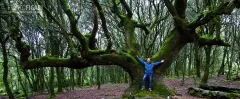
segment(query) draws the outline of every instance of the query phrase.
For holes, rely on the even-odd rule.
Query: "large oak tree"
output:
[[[15,12],[8,11],[0,16],[0,18],[7,22],[8,28],[11,33],[11,38],[15,41],[17,50],[20,54],[20,63],[23,69],[31,69],[45,67],[65,67],[77,69],[80,69],[93,66],[108,65],[117,65],[122,67],[127,72],[128,72],[131,78],[131,85],[126,91],[126,93],[137,93],[141,85],[142,76],[144,72],[144,67],[135,59],[139,52],[138,48],[141,47],[137,42],[135,30],[137,28],[142,29],[146,35],[150,35],[153,28],[162,19],[157,16],[152,23],[147,23],[139,22],[139,20],[134,20],[133,16],[137,13],[133,13],[129,3],[124,0],[108,0],[109,6],[102,6],[98,0],[94,0],[86,3],[92,3],[94,22],[93,28],[91,32],[87,34],[81,33],[78,24],[78,19],[70,8],[67,0],[58,0],[60,6],[68,18],[70,28],[70,32],[66,30],[64,25],[52,14],[49,6],[47,5],[50,0],[36,0],[37,3],[43,7],[43,10],[47,17],[55,22],[60,29],[61,33],[65,38],[69,46],[71,57],[69,58],[59,58],[49,55],[35,59],[29,59],[30,54],[31,55],[29,46],[23,41],[23,37],[20,31],[20,20],[18,16]],[[154,90],[166,95],[172,92],[162,83],[163,74],[169,67],[183,47],[188,43],[192,43],[194,42],[199,44],[199,46],[210,45],[230,46],[230,45],[217,36],[213,39],[205,38],[198,34],[195,30],[200,26],[205,25],[218,15],[229,14],[236,8],[240,8],[240,0],[231,0],[218,3],[216,8],[199,13],[197,18],[191,21],[186,16],[187,0],[174,0],[174,4],[168,0],[163,0],[165,5],[172,17],[174,28],[172,29],[159,49],[152,57],[152,61],[158,61],[164,58],[165,62],[159,66],[154,70],[153,85]],[[122,27],[123,31],[123,37],[125,40],[123,50],[118,51],[112,47],[114,39],[109,35],[114,34],[107,29],[109,29],[106,20],[105,8],[111,9],[111,13],[115,15],[119,20],[119,27]],[[97,23],[101,21],[101,27],[103,30],[105,38],[106,36],[107,45],[104,50],[96,48],[96,37],[99,27]],[[78,46],[81,52],[78,52],[73,39],[77,39],[77,42],[82,46]],[[5,1],[1,7],[6,9],[9,7]]]

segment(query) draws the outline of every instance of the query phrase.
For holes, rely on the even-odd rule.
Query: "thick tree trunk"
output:
[[[153,61],[159,61],[163,59],[165,60],[165,62],[156,68],[155,68],[153,76],[153,93],[159,93],[154,95],[159,96],[166,96],[174,94],[174,92],[167,87],[163,82],[164,77],[163,75],[177,56],[180,51],[186,43],[175,29],[173,30],[172,30],[170,34],[166,39],[166,40],[163,44],[159,52],[154,56],[152,58]],[[133,71],[127,71],[130,75],[131,77],[132,83],[128,89],[126,90],[125,95],[128,94],[140,93],[143,91],[140,91],[142,79],[143,73],[144,73],[143,68],[135,68],[135,70]],[[140,74],[134,71],[138,69],[139,72],[140,70]],[[131,75],[132,74],[138,74],[136,75]],[[135,95],[138,97],[139,94]]]

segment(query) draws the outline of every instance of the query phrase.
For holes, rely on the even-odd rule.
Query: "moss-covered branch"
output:
[[[125,9],[126,9],[128,18],[132,18],[133,13],[132,12],[130,8],[126,2],[125,0],[120,0],[121,3]]]
[[[79,58],[72,59],[66,58],[61,58],[51,57],[45,56],[37,59],[33,59],[26,62],[21,66],[25,69],[26,69],[42,68],[43,67],[65,67],[78,69],[88,67],[86,66],[90,66],[86,60]]]
[[[80,32],[77,27],[77,20],[76,20],[74,15],[70,8],[69,7],[67,0],[60,0],[60,3],[63,10],[66,14],[67,15],[70,22],[70,30],[72,34],[73,32],[73,34],[80,42],[82,46],[82,57],[85,57],[85,55],[89,48],[88,44],[85,38]]]
[[[115,0],[112,0],[113,5],[112,5],[111,9],[113,13],[117,15],[121,20],[125,20],[124,19],[126,16],[122,13],[120,12],[117,5],[118,5]]]
[[[169,0],[164,0],[165,6],[166,6],[173,17],[173,19],[175,23],[176,24],[174,24],[176,28],[179,32],[177,32],[181,34],[185,33],[185,22],[179,15],[176,9]]]
[[[205,10],[200,14],[198,18],[188,25],[188,27],[192,29],[204,24],[208,23],[211,20],[218,15],[228,14],[232,14],[230,13],[232,12],[234,8],[239,8],[240,0],[233,0],[231,1],[225,2],[225,3],[223,2],[219,4],[219,6],[212,10],[211,11]]]
[[[95,49],[95,37],[97,33],[98,29],[98,15],[96,6],[93,2],[92,7],[94,16],[93,19],[94,27],[93,25],[93,30],[91,31],[91,35],[88,42],[89,42],[89,47],[91,50]]]
[[[160,23],[162,21],[168,18],[170,14],[171,13],[167,13],[166,15],[162,17],[156,16],[154,20],[150,25],[149,29],[152,30],[153,28],[154,27]]]
[[[128,55],[110,54],[104,54],[100,55],[94,55],[88,58],[87,60],[80,57],[74,58],[75,59],[69,58],[60,58],[49,56],[44,56],[40,58],[34,59],[27,61],[23,62],[25,63],[21,66],[25,69],[30,69],[46,67],[64,67],[76,69],[80,69],[88,67],[95,65],[118,65],[122,67],[127,71],[133,71],[138,67],[136,67],[138,63],[134,58],[129,55],[127,56]]]
[[[187,3],[187,0],[176,0],[174,6],[175,7],[178,14],[180,18],[185,19],[185,16],[187,15],[185,15]]]
[[[173,17],[179,17],[179,16],[176,9],[169,0],[164,0],[165,5],[168,9],[170,13],[171,13]]]
[[[107,28],[105,16],[103,12],[102,8],[99,3],[98,0],[93,0],[95,5],[96,5],[97,8],[100,16],[100,18],[102,22],[102,26],[103,30],[108,42],[107,47],[107,49],[105,50],[109,51],[111,49],[112,45],[111,37],[110,36],[109,32]]]
[[[230,47],[231,45],[229,43],[225,42],[219,38],[210,39],[202,37],[199,37],[197,41],[200,47],[201,46],[208,45],[212,45],[225,46]]]
[[[166,19],[170,14],[168,14],[160,18],[159,16],[156,16],[153,22],[148,24],[141,23],[137,23],[137,20],[135,26],[135,27],[140,28],[145,31],[145,34],[148,35],[151,31],[153,28],[154,27],[162,21]]]
[[[147,24],[135,24],[135,27],[139,28],[145,31],[145,33],[147,36],[150,32],[150,30],[147,26]]]

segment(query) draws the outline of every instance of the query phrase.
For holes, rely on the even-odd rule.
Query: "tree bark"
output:
[[[60,72],[60,68],[56,68],[57,80],[57,85],[58,87],[57,92],[59,93],[63,92],[63,90],[62,83],[63,85],[62,79],[65,79],[63,78],[62,77],[62,73]]]
[[[49,73],[49,98],[54,98],[56,96],[54,90],[54,69],[55,68],[51,67]]]
[[[96,69],[97,67],[97,85],[98,87],[96,88],[100,89],[101,82],[100,81],[100,67],[97,66]]]
[[[224,72],[225,64],[225,59],[227,52],[227,48],[224,48],[224,51],[222,61],[221,66],[218,72],[218,76],[223,75],[224,75],[225,70]]]
[[[199,56],[199,49],[197,44],[194,44],[194,49],[195,53],[194,51],[195,62],[196,74],[199,79],[201,76],[201,67],[200,63],[201,63]]]
[[[11,99],[15,99],[14,95],[13,94],[9,85],[8,81],[7,77],[8,79],[8,69],[9,71],[8,66],[8,57],[6,47],[6,42],[0,39],[1,41],[2,52],[3,58],[3,65],[2,63],[3,67],[3,82],[5,86],[5,88],[9,98]]]
[[[204,67],[205,67],[203,78],[201,80],[202,85],[203,84],[207,83],[209,74],[210,63],[211,59],[210,61],[211,50],[212,46],[206,46],[205,50],[206,58],[206,63]]]

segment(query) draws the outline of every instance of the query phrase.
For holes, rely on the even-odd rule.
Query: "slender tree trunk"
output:
[[[190,51],[188,61],[189,61],[188,64],[188,75],[190,78],[191,75],[191,71],[192,73],[191,68],[192,63],[192,59],[191,55],[192,57],[192,52],[193,48],[191,44],[189,50],[190,48]]]
[[[62,83],[63,85],[62,78],[62,73],[60,72],[60,68],[56,68],[57,78],[57,84],[58,88],[57,91],[59,93],[63,92],[63,90]]]
[[[124,72],[124,83],[128,83],[128,78],[129,80],[128,76],[128,73]]]
[[[211,56],[210,58],[211,52],[211,50],[212,46],[207,46],[205,50],[206,56],[206,61],[204,73],[203,77],[201,81],[202,85],[203,84],[207,83],[209,75],[210,62],[211,60],[210,61]]]
[[[201,67],[200,63],[199,52],[198,45],[196,44],[194,44],[194,48],[195,54],[194,52],[195,62],[196,74],[199,79],[201,76]]]
[[[7,79],[8,77],[8,59],[6,47],[6,42],[1,42],[2,48],[3,62],[3,82],[5,86],[6,91],[9,97],[9,99],[15,99],[15,98],[12,92]]]
[[[99,66],[95,67],[97,68],[97,81],[98,89],[100,89],[100,67]]]
[[[61,80],[62,84],[61,82],[63,88],[67,87],[64,85],[66,85],[65,76],[64,68],[62,67],[60,69],[61,77],[62,79]]]
[[[12,56],[15,60],[16,67],[17,69],[18,81],[20,84],[23,90],[25,97],[28,98],[28,94],[27,90],[28,86],[27,88],[25,84],[25,87],[22,81],[22,79],[20,73],[18,64],[17,57],[16,57],[12,55]]]
[[[187,56],[186,51],[187,53],[186,49],[185,49],[183,57],[181,61],[182,61],[182,67],[181,65],[182,69],[182,85],[181,83],[182,87],[185,83],[185,77],[186,73],[185,75],[186,71],[186,60]]]
[[[74,69],[70,69],[70,74],[71,86],[71,90],[74,90],[75,84],[76,86],[75,81],[75,75],[74,77],[75,70]]]
[[[77,83],[78,87],[82,87],[82,69],[78,69],[80,70],[77,70]]]
[[[49,98],[54,98],[56,96],[54,90],[54,68],[52,67],[50,68],[49,79]]]
[[[38,75],[39,81],[39,90],[42,94],[44,91],[44,84],[45,86],[44,82],[45,84],[44,75],[44,71],[42,67],[39,71],[39,77]]]
[[[179,63],[177,59],[174,67],[175,75],[175,76],[179,77],[178,64]]]
[[[93,86],[94,84],[93,77],[94,79],[93,67],[91,67],[91,73],[90,82],[90,86]]]

